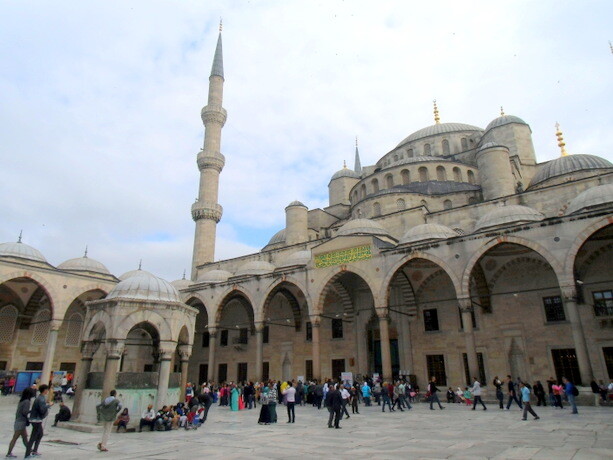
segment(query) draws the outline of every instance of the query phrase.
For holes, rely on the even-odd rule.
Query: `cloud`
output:
[[[412,2],[201,2],[57,2],[4,2],[0,28],[0,80],[2,136],[0,182],[2,225],[0,241],[14,240],[23,227],[24,241],[40,249],[54,265],[80,254],[88,243],[91,255],[119,274],[134,268],[142,257],[144,267],[168,279],[176,279],[191,262],[194,225],[189,214],[200,181],[195,159],[204,139],[200,110],[205,103],[219,16],[224,16],[225,105],[229,117],[221,138],[226,164],[220,178],[220,200],[225,212],[218,231],[217,258],[227,258],[259,250],[284,223],[284,206],[298,198],[311,208],[326,206],[329,177],[347,160],[352,165],[354,136],[359,135],[363,165],[372,164],[410,133],[432,123],[431,100],[437,97],[443,121],[455,121],[484,126],[498,114],[499,106],[530,123],[539,162],[558,156],[553,124],[561,122],[569,152],[595,154],[610,159],[613,136],[609,124],[611,57],[607,42],[612,5],[595,1],[589,10],[552,2],[476,3],[469,10],[455,2],[416,5]]]

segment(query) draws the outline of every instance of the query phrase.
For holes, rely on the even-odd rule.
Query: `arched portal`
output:
[[[125,342],[122,358],[120,364],[119,372],[133,372],[137,373],[144,372],[157,372],[159,363],[158,356],[158,349],[160,341],[160,336],[158,330],[150,322],[142,322],[133,326],[128,333]]]
[[[210,343],[211,337],[209,333],[209,319],[207,310],[202,300],[196,297],[192,297],[185,303],[197,309],[198,313],[196,317],[194,338],[192,352],[189,362],[189,380],[193,383],[200,385],[208,380],[209,365],[208,362]]]

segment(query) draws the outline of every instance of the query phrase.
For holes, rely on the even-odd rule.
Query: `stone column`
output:
[[[588,386],[593,379],[593,373],[591,363],[589,357],[585,336],[578,309],[576,299],[576,291],[574,286],[561,286],[564,304],[571,324],[572,335],[578,362],[582,385]]]
[[[169,381],[172,356],[175,350],[173,342],[160,342],[159,347],[159,373],[156,403],[156,407],[161,407],[166,404]]]
[[[117,378],[117,374],[119,370],[119,364],[124,348],[124,340],[108,339],[105,344],[106,348],[106,363],[103,384],[102,397],[105,398],[109,396],[111,390],[115,389]]]
[[[217,328],[208,328],[209,336],[209,347],[208,366],[207,381],[210,382],[216,382],[215,358],[217,338]]]
[[[356,336],[357,369],[359,374],[363,376],[367,373],[368,367],[367,362],[367,342],[366,344],[367,336],[365,326],[365,321],[364,321],[367,316],[366,314],[360,314],[358,309],[358,312],[355,317],[356,328],[355,332]]]
[[[50,384],[50,375],[53,370],[53,364],[57,340],[58,332],[61,322],[56,320],[50,320],[50,328],[48,333],[47,344],[44,363],[42,371],[40,380],[42,384]],[[52,390],[49,393],[49,398],[52,399]]]
[[[470,298],[463,298],[458,300],[458,303],[461,314],[465,340],[469,374],[468,378],[470,382],[473,377],[479,378],[479,369],[474,334],[472,319],[473,306]]]
[[[179,401],[185,401],[186,386],[188,382],[188,369],[189,361],[192,351],[192,346],[187,344],[183,344],[178,346],[180,358],[181,380],[180,394]]]
[[[260,322],[255,323],[256,345],[255,371],[255,378],[259,383],[262,379],[263,369],[263,331],[266,323]]]
[[[379,321],[382,364],[382,378],[385,380],[389,380],[393,378],[392,372],[391,353],[389,337],[389,317],[387,314],[387,308],[383,309],[378,309],[377,313]]]
[[[321,378],[320,348],[320,336],[321,316],[317,315],[311,316],[312,332],[312,352],[313,374],[314,379],[320,380]]]
[[[72,419],[78,421],[80,416],[82,407],[83,393],[86,387],[87,378],[90,371],[94,355],[100,345],[88,341],[84,341],[81,346],[81,351],[82,355],[81,362],[79,366],[73,383],[79,386],[75,393],[74,398],[72,414]]]

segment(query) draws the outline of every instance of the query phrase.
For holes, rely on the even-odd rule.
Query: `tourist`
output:
[[[169,409],[165,404],[156,414],[155,424],[156,430],[161,431],[170,431],[172,428],[172,415],[169,411]]]
[[[508,401],[506,407],[507,410],[510,410],[510,407],[513,401],[515,401],[521,410],[522,404],[520,400],[518,399],[515,388],[515,385],[512,379],[511,375],[507,375],[507,383],[508,397],[509,395]]]
[[[116,397],[116,390],[112,390],[107,398],[106,398],[97,406],[98,420],[103,422],[103,429],[102,440],[97,446],[100,451],[107,452],[107,444],[113,424],[119,411],[121,410],[121,404]]]
[[[319,383],[315,379],[315,383],[313,393],[313,405],[317,407],[319,411],[320,410],[322,405],[322,402],[324,399],[323,385]]]
[[[539,418],[532,408],[530,402],[530,390],[525,383],[521,382],[520,383],[521,397],[523,404],[523,415],[522,420],[527,420],[527,412],[534,416],[534,420],[539,420]]]
[[[189,404],[190,400],[194,397],[194,387],[193,389],[192,383],[188,382],[186,386],[185,395],[185,402]]]
[[[371,388],[366,381],[365,381],[362,387],[361,388],[362,396],[364,400],[365,406],[371,406],[371,397],[372,393]]]
[[[551,406],[554,407],[556,406],[556,402],[555,397],[553,393],[553,385],[557,383],[556,382],[553,377],[550,377],[547,381],[548,389],[548,393],[549,401]]]
[[[58,414],[55,415],[55,421],[53,425],[54,427],[57,426],[57,425],[59,421],[66,422],[64,421],[69,421],[71,417],[71,412],[69,408],[63,403],[65,402],[60,402],[60,406]]]
[[[451,387],[449,387],[447,391],[446,397],[447,399],[447,403],[454,403],[456,399],[455,396],[456,396],[455,393]]]
[[[68,387],[67,392],[66,390],[66,395],[71,399],[73,398],[75,393],[76,388],[76,384],[75,386],[72,386]]]
[[[439,409],[443,411],[444,408],[440,402],[437,393],[439,390],[436,386],[436,377],[433,376],[428,386],[428,390],[430,401],[430,410],[434,410],[433,405],[435,402],[438,403]]]
[[[32,456],[39,456],[38,449],[41,440],[43,436],[43,421],[48,414],[48,410],[53,404],[53,402],[47,403],[47,397],[49,390],[48,385],[42,384],[39,388],[39,395],[35,400],[30,411],[29,420],[32,425],[32,429],[26,450],[26,454],[25,458],[29,458]]]
[[[385,412],[385,405],[387,404],[390,412],[394,411],[393,407],[391,406],[391,402],[389,394],[387,382],[384,382],[381,388],[380,396],[381,400],[382,412]]]
[[[232,384],[230,394],[230,409],[233,411],[238,411],[239,409],[239,396],[240,392],[236,385]]]
[[[536,384],[533,386],[533,390],[535,395],[537,398],[537,406],[541,406],[541,404],[546,407],[545,393],[544,388],[540,380],[537,380]]]
[[[359,391],[359,386],[357,383],[352,387],[350,389],[350,399],[352,410],[352,414],[359,414],[359,410],[358,408],[360,389]]]
[[[465,389],[463,393],[464,400],[467,406],[471,406],[473,402],[472,399],[472,394],[469,388],[467,387],[465,387]]]
[[[14,425],[14,433],[8,448],[7,458],[16,458],[16,455],[12,454],[12,451],[18,438],[21,437],[26,450],[28,446],[27,425],[29,424],[28,415],[30,411],[30,401],[35,395],[35,391],[30,388],[25,388],[22,393],[20,401],[17,406],[16,415]]]
[[[492,382],[495,388],[496,396],[497,401],[498,399],[499,405],[499,409],[504,409],[504,396],[502,388],[503,384],[501,380],[496,376],[495,376]]]
[[[600,400],[602,396],[602,392],[603,386],[598,384],[595,380],[592,380],[590,384],[591,390],[594,395],[595,402],[595,406],[598,407],[600,403]],[[601,399],[606,402],[606,395],[605,397]]]
[[[342,414],[343,402],[341,393],[337,387],[333,386],[329,391],[327,395],[326,401],[330,411],[330,417],[328,423],[328,427],[332,428],[331,420],[334,415],[334,428],[340,429],[340,419],[342,418]]]
[[[296,404],[301,406],[303,405],[304,395],[304,386],[301,380],[299,380],[296,386]]]
[[[575,398],[579,393],[577,387],[569,380],[565,377],[561,377],[564,384],[564,390],[567,395],[568,401],[572,408],[572,414],[578,414],[577,407],[575,402]]]
[[[269,406],[269,395],[270,397],[269,389],[266,385],[262,390],[260,396],[260,402],[261,408],[258,420],[258,424],[270,425],[271,421]]]
[[[244,388],[243,391],[243,395],[245,399],[245,403],[248,410],[252,409],[254,406],[254,402],[255,390],[253,382],[249,382]]]
[[[115,423],[117,427],[116,432],[118,433],[121,427],[124,429],[124,432],[127,431],[127,426],[130,420],[128,408],[124,408],[120,415],[118,417]]]
[[[278,400],[278,393],[276,385],[271,381],[269,384],[268,407],[270,415],[270,423],[277,423],[277,413],[276,409]]]
[[[62,395],[63,394],[65,394],[67,390],[68,386],[68,380],[66,374],[64,374],[64,375],[61,379],[61,384],[60,382],[61,388]]]
[[[555,382],[552,386],[553,395],[554,399],[554,407],[558,407],[558,408],[562,409],[564,408],[562,400],[562,396],[564,391],[562,384],[562,382]]]
[[[206,422],[208,415],[209,410],[213,403],[212,394],[211,390],[208,386],[204,386],[202,390],[196,399],[199,403],[203,406],[204,410],[201,415],[201,423]]]
[[[473,386],[471,391],[474,397],[473,407],[472,410],[475,410],[478,403],[480,402],[483,407],[483,410],[487,410],[487,408],[484,403],[481,397],[481,387],[480,383],[475,376],[474,378],[473,376],[474,383],[473,381]]]
[[[154,431],[155,424],[156,414],[151,404],[149,404],[147,408],[143,413],[139,425],[139,432],[143,432],[142,431],[143,426],[150,426],[150,431]]]
[[[376,401],[377,405],[381,405],[381,395],[382,389],[381,385],[379,381],[376,381],[373,388],[373,394],[375,398],[375,403]]]
[[[292,381],[288,381],[285,389],[282,393],[285,399],[287,408],[288,418],[288,423],[295,423],[295,406],[296,390],[293,386]]]

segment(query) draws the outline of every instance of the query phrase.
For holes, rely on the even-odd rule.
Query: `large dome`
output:
[[[212,270],[204,273],[198,277],[198,281],[209,283],[218,283],[227,281],[230,276],[231,278],[232,273],[225,270],[215,269],[217,270]]]
[[[60,264],[57,268],[68,271],[87,271],[97,273],[106,274],[110,274],[109,270],[100,262],[97,261],[86,256],[82,256],[84,257],[70,259]]]
[[[141,270],[139,274],[128,278],[118,283],[109,293],[105,299],[147,300],[151,301],[172,302],[181,302],[179,294],[172,284],[147,272]]]
[[[118,279],[121,280],[125,280],[132,277],[136,276],[140,274],[144,274],[152,276],[154,276],[153,274],[147,271],[140,268],[137,268],[139,269],[129,271],[121,275]]]
[[[489,131],[491,129],[508,124],[515,123],[519,124],[528,125],[525,121],[520,118],[516,116],[510,115],[503,115],[498,117],[490,122],[486,127],[485,131]]]
[[[0,244],[0,257],[13,257],[46,263],[47,262],[45,258],[40,251],[30,246],[19,241],[20,242],[9,242]]]
[[[275,270],[275,266],[270,263],[263,261],[256,260],[248,262],[241,266],[236,273],[237,276],[244,275],[261,275],[270,273]]]
[[[581,193],[571,201],[566,211],[567,215],[571,214],[590,208],[606,204],[613,203],[613,184],[607,184],[591,188]]]
[[[397,148],[407,143],[428,137],[436,135],[457,132],[471,131],[478,132],[484,132],[481,128],[471,125],[460,123],[438,123],[419,130],[411,134],[397,145]]]
[[[372,220],[368,219],[353,219],[344,224],[338,231],[337,236],[346,235],[363,234],[380,235],[389,236],[389,232],[382,226],[378,223]]]
[[[342,177],[346,177],[358,179],[360,178],[360,175],[354,171],[345,167],[332,175],[331,180],[334,180]]]
[[[613,168],[613,164],[607,160],[597,156],[581,154],[574,154],[561,157],[543,164],[538,170],[531,181],[531,186],[538,184],[552,178],[573,173],[579,171],[588,170]]]
[[[494,210],[489,212],[482,217],[476,224],[475,231],[487,229],[504,225],[540,221],[544,219],[544,216],[539,212],[529,207],[518,205],[500,206]]]
[[[279,231],[269,240],[268,245],[266,246],[280,243],[284,243],[286,238],[285,236],[286,232],[285,229],[283,229]]]
[[[402,238],[401,237],[400,243],[412,243],[420,241],[435,240],[451,238],[459,235],[452,229],[443,225],[432,223],[424,224],[418,225],[408,230]]]

